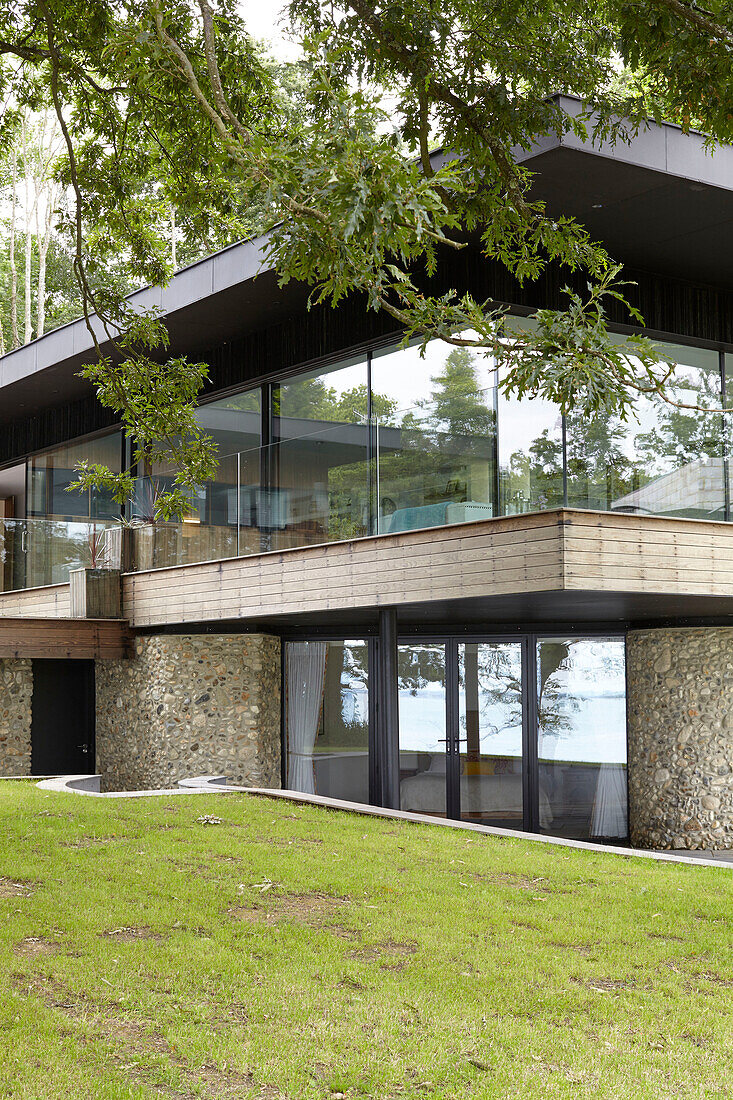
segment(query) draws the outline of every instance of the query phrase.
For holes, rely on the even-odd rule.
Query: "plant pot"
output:
[[[118,619],[122,617],[121,598],[121,570],[84,568],[69,571],[70,589],[70,613],[72,618]]]

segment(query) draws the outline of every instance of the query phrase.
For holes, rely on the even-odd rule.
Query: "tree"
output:
[[[447,356],[442,372],[431,380],[434,387],[430,404],[430,421],[436,429],[445,433],[451,438],[470,437],[477,439],[490,437],[496,426],[495,411],[486,404],[493,399],[492,392],[481,389],[476,372],[476,354],[466,348],[456,348]]]
[[[115,355],[102,353],[85,374],[134,429],[137,409],[128,403],[149,362],[165,356],[165,334],[155,318],[136,316],[104,275],[121,258],[128,280],[163,283],[170,273],[170,211],[200,241],[272,225],[269,250],[283,282],[299,278],[312,286],[312,301],[336,304],[349,294],[364,294],[368,308],[388,313],[411,336],[482,348],[508,367],[502,385],[506,393],[541,396],[568,410],[625,416],[639,391],[662,392],[671,371],[645,339],[620,346],[606,334],[605,303],[624,295],[619,268],[574,219],[552,217],[529,194],[531,174],[514,155],[541,134],[596,136],[622,141],[662,108],[685,127],[700,121],[715,139],[728,140],[733,132],[730,64],[733,18],[723,5],[705,12],[689,0],[612,0],[600,7],[583,0],[516,0],[477,5],[465,0],[292,0],[291,11],[307,50],[291,102],[281,73],[264,62],[232,0],[143,0],[121,0],[22,0],[0,5],[0,52],[4,92],[26,105],[47,93],[63,134],[67,159],[62,179],[72,194],[65,226],[73,243],[75,273],[86,317],[96,310]],[[432,294],[423,276],[433,274],[441,251],[462,250],[472,240],[520,280],[535,278],[552,262],[588,278],[587,295],[570,292],[566,310],[539,310],[535,327],[508,341],[502,331],[503,310],[470,295]],[[169,404],[184,373],[150,370]],[[587,106],[578,114],[567,114],[554,94],[559,88],[580,96]],[[202,473],[200,438],[195,437],[190,470],[182,468],[183,485]],[[439,141],[451,154],[438,164],[429,153]],[[618,82],[619,58],[634,76]],[[385,92],[397,103],[392,113],[382,106]],[[176,452],[186,464],[185,440]]]

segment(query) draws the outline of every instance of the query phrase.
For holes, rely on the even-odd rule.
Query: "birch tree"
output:
[[[14,142],[11,149],[11,207],[9,241],[9,263],[11,280],[10,297],[11,339],[11,348],[14,349],[20,346],[20,340],[18,322],[18,283],[16,257],[16,230],[18,186],[18,160],[17,147]]]
[[[37,161],[36,187],[38,198],[36,204],[36,236],[38,257],[37,306],[36,336],[42,336],[45,330],[46,310],[46,274],[48,253],[57,213],[57,206],[60,196],[60,183],[54,169],[63,147],[63,141],[55,114],[48,109],[42,117],[37,148]]]

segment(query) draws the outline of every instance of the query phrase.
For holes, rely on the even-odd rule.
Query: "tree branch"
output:
[[[733,48],[733,33],[713,19],[711,14],[693,4],[686,3],[681,0],[653,0],[653,3],[672,11],[687,22],[692,24],[705,33],[719,39]]]
[[[212,10],[207,0],[198,0],[202,17],[204,37],[204,52],[215,103],[220,113],[227,118],[242,140],[249,142],[251,137],[232,110],[225,96],[216,54],[216,37]]]

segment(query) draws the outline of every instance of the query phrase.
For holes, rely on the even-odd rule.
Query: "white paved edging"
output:
[[[201,793],[209,793],[213,790],[225,790],[221,787],[214,788],[203,785],[198,785],[188,788],[179,787],[168,789],[159,789],[112,792],[100,792],[101,775],[69,775],[40,781],[37,785],[39,789],[61,793],[71,793],[107,799],[133,798]]]
[[[473,823],[379,807],[316,795],[281,789],[253,788],[227,784],[227,776],[205,775],[181,780],[175,789],[110,792],[100,793],[101,775],[75,775],[43,780],[36,785],[43,790],[72,793],[102,798],[132,798],[189,794],[223,794],[235,792],[311,805],[358,814],[478,833],[606,854],[712,867],[733,867],[733,852],[721,854],[719,858],[672,852],[659,852],[581,841],[534,833],[504,829]]]

